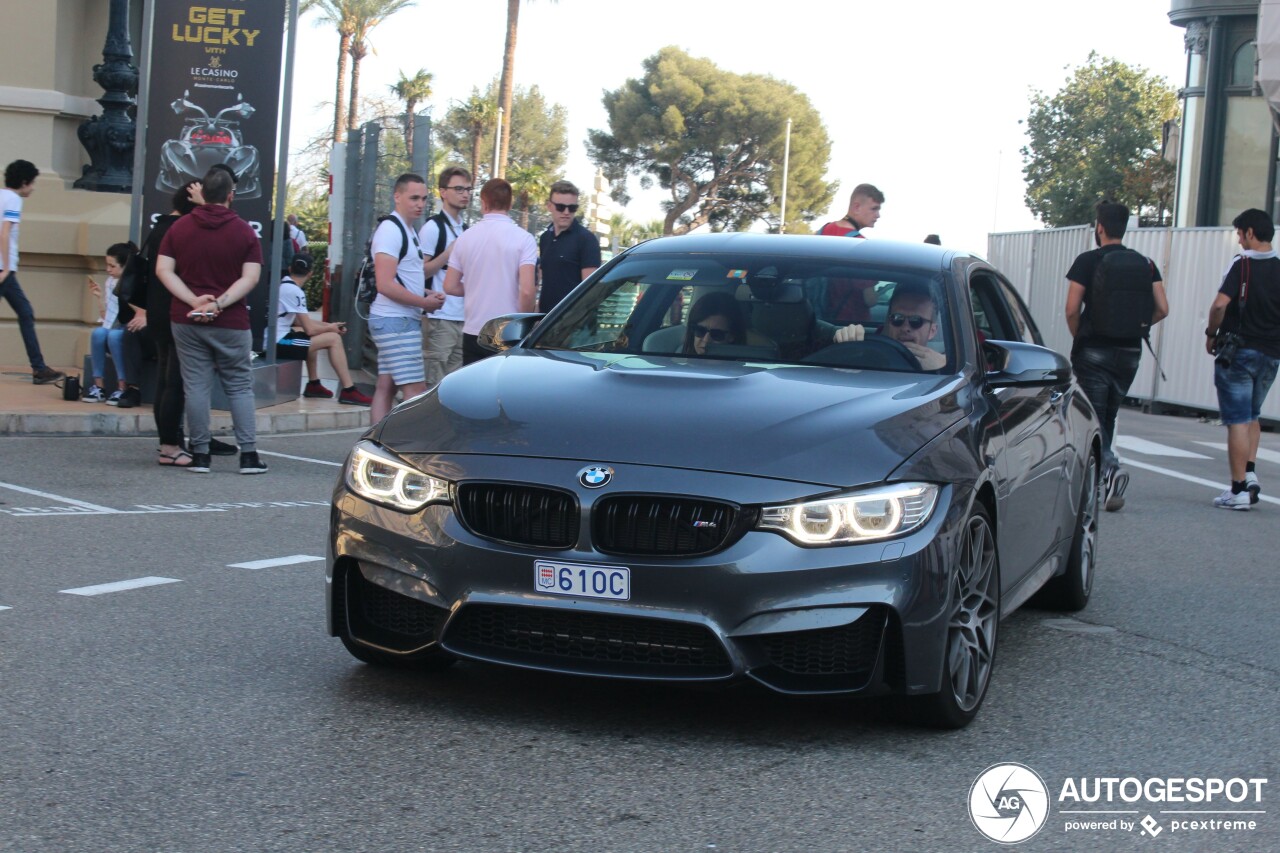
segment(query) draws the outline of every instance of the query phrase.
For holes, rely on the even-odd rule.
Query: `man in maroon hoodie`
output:
[[[210,405],[213,382],[216,375],[228,400],[240,454],[240,473],[259,474],[268,471],[256,452],[255,408],[252,384],[250,316],[245,298],[258,282],[262,261],[260,242],[254,231],[230,209],[235,184],[229,172],[214,168],[204,175],[202,191],[205,203],[173,224],[161,243],[155,271],[173,297],[170,317],[175,348],[178,352],[185,391],[187,428],[193,459],[187,470],[199,473],[210,472]]]

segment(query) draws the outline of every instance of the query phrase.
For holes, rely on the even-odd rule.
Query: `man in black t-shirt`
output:
[[[1071,359],[1078,382],[1093,406],[1101,423],[1103,447],[1103,471],[1106,511],[1116,511],[1123,507],[1128,475],[1120,469],[1113,447],[1113,441],[1118,410],[1136,374],[1141,354],[1142,336],[1119,338],[1101,336],[1094,331],[1096,320],[1092,316],[1091,293],[1097,269],[1107,254],[1126,250],[1122,243],[1130,213],[1126,205],[1104,201],[1097,206],[1094,235],[1099,248],[1078,255],[1067,274],[1069,286],[1065,309],[1067,325],[1074,338]],[[1168,315],[1168,305],[1160,272],[1149,259],[1154,308],[1150,324],[1154,325]]]
[[[538,299],[538,312],[548,313],[573,289],[601,265],[602,258],[599,241],[576,217],[579,204],[579,189],[569,181],[556,181],[550,188],[549,199],[546,204],[552,223],[540,237],[538,272],[540,279],[540,291]]]
[[[1215,381],[1221,418],[1228,431],[1228,454],[1232,485],[1213,501],[1216,507],[1243,511],[1259,501],[1260,485],[1255,468],[1260,436],[1260,411],[1276,375],[1280,359],[1280,258],[1271,246],[1275,228],[1267,212],[1249,208],[1233,221],[1241,251],[1232,261],[1210,310],[1206,334],[1206,350],[1215,356]],[[1220,330],[1238,336],[1234,353],[1214,344]]]

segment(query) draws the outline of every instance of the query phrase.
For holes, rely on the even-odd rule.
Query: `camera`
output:
[[[1225,368],[1230,367],[1243,339],[1236,332],[1220,332],[1215,338],[1214,346],[1215,364]]]

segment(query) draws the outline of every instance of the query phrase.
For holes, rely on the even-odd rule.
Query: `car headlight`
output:
[[[448,502],[449,484],[445,481],[430,476],[409,465],[378,445],[368,441],[360,441],[353,450],[345,474],[346,486],[355,493],[373,502],[404,512],[416,512],[432,502]]]
[[[926,483],[898,483],[855,492],[838,497],[793,504],[763,507],[759,528],[779,532],[801,545],[812,546],[861,543],[892,537],[915,530],[928,520],[936,504],[938,486]]]

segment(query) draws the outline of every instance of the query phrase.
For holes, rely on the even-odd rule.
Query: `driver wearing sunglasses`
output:
[[[926,286],[907,284],[900,284],[895,289],[889,305],[885,323],[878,333],[900,342],[917,358],[923,370],[933,370],[943,367],[946,361],[945,355],[929,347],[928,343],[936,337],[938,332],[938,308],[933,296]],[[865,328],[858,324],[852,324],[835,331],[834,343],[840,343],[864,340]]]

